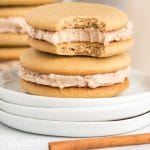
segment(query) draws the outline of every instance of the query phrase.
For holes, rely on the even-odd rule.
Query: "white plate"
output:
[[[136,71],[132,70],[131,73],[130,77],[131,81],[131,84],[129,89],[119,96],[111,98],[60,98],[49,97],[37,96],[24,93],[19,87],[19,79],[15,69],[11,71],[2,73],[0,77],[0,85],[1,83],[0,92],[0,98],[8,102],[23,105],[37,107],[96,107],[112,105],[116,105],[117,108],[121,105],[119,104],[127,103],[129,104],[133,102],[142,101],[150,101],[150,75]]]
[[[138,117],[130,119],[118,121],[102,122],[67,122],[51,121],[34,119],[22,117],[10,114],[3,111],[0,111],[0,116],[1,122],[13,128],[15,128],[24,131],[38,134],[49,135],[58,136],[77,137],[86,137],[101,136],[105,136],[119,134],[130,132],[134,130],[136,130],[146,126],[150,123],[150,113],[148,113]]]
[[[116,120],[123,119],[131,117],[134,117],[145,113],[149,111],[150,111],[150,102],[148,101],[139,101],[130,103],[130,106],[128,103],[122,104],[121,103],[119,107],[114,106],[116,105],[111,106],[97,107],[92,107],[86,108],[88,107],[78,108],[46,108],[32,107],[24,106],[13,104],[0,100],[0,107],[3,111],[20,116],[26,117],[29,118],[41,119],[57,121],[91,121],[103,121]]]

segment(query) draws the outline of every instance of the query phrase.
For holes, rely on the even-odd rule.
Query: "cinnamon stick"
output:
[[[84,150],[100,148],[114,147],[123,146],[135,145],[146,144],[150,144],[150,133],[146,133],[148,134],[140,134],[132,135],[120,136],[116,136],[100,138],[93,138],[77,140],[64,141],[58,142],[49,142],[49,150]]]

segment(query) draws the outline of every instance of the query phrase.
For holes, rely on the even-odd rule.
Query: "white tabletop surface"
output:
[[[48,142],[53,141],[68,140],[67,138],[63,138],[57,137],[46,136],[31,134],[22,132],[8,127],[0,123],[0,150],[48,150]],[[123,147],[119,148],[107,148],[107,150],[143,150],[149,150],[150,148],[150,144],[146,145],[136,146]],[[150,133],[150,126],[148,126],[138,131],[134,132],[135,133]],[[132,132],[131,134],[133,134]],[[71,139],[70,137],[69,139]]]

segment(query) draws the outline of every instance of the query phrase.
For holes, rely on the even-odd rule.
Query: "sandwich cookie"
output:
[[[9,69],[13,67],[17,67],[18,65],[18,59],[22,53],[23,51],[27,50],[27,34],[28,26],[25,21],[24,16],[27,12],[34,8],[35,7],[9,7],[7,6],[5,7],[2,5],[1,4],[5,2],[7,3],[9,1],[3,0],[1,2],[0,0],[0,6],[2,6],[0,9],[0,71],[8,70]]]
[[[82,57],[78,56],[72,57],[62,56],[49,54],[40,52],[33,49],[31,49],[24,52],[20,59],[21,65],[19,70],[19,74],[21,78],[21,85],[24,90],[32,94],[45,96],[56,97],[71,97],[75,98],[84,97],[94,98],[99,97],[111,97],[119,94],[129,87],[129,83],[128,76],[130,69],[130,65],[131,61],[130,56],[126,53],[119,55],[107,58],[100,58],[102,59],[87,57]],[[32,59],[32,64],[31,62]]]
[[[0,47],[17,46],[27,46],[27,34],[29,27],[26,23],[24,17],[25,14],[33,8],[34,7],[2,7],[0,10]]]
[[[33,10],[25,17],[28,24],[30,26],[29,31],[29,44],[36,49],[42,51],[60,55],[82,55],[98,57],[106,57],[120,54],[124,52],[131,47],[132,43],[132,28],[133,28],[132,24],[128,19],[127,15],[115,8],[110,6],[98,4],[84,3],[77,3],[71,2],[73,3],[58,3],[39,7]],[[56,12],[59,10],[59,13]]]

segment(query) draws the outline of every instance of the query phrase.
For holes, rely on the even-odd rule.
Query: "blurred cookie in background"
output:
[[[24,19],[24,15],[34,8],[35,7],[2,7],[0,10],[0,47],[15,46],[27,46],[27,32],[29,27],[26,23]]]
[[[24,19],[24,15],[28,12],[35,7],[1,7],[0,12],[0,71],[7,70],[12,67],[17,66],[17,61],[21,53],[28,48],[27,40],[27,36],[28,26],[25,21]]]
[[[25,21],[24,16],[30,11],[34,8],[42,4],[45,4],[55,2],[55,0],[35,0],[37,1],[31,0],[1,0],[0,3],[0,71],[5,70],[6,70],[10,67],[15,66],[16,62],[19,58],[20,54],[29,47],[28,44],[27,39],[29,27]]]
[[[50,3],[56,2],[59,0],[1,0],[0,3],[1,6],[27,6],[36,5],[40,5]]]

